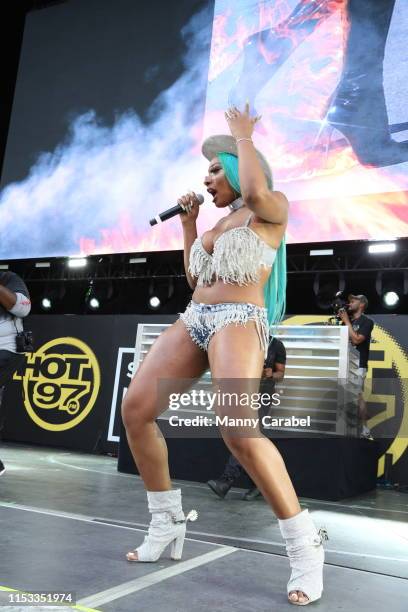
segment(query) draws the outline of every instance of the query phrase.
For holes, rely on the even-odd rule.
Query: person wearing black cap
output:
[[[366,403],[363,397],[364,382],[367,372],[371,335],[374,324],[372,320],[364,314],[368,305],[368,301],[366,295],[349,295],[347,310],[343,309],[340,311],[339,315],[343,322],[349,328],[349,336],[351,343],[355,346],[359,353],[360,357],[358,374],[360,387],[359,404],[359,416],[361,423],[361,437],[372,438],[371,433],[367,425],[367,421],[368,417]]]

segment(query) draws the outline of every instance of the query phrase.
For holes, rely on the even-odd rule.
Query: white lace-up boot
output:
[[[186,530],[186,524],[188,520],[193,521],[197,519],[197,512],[193,509],[185,517],[181,503],[181,489],[174,489],[166,491],[154,492],[147,491],[148,504],[149,510],[152,514],[152,519],[149,526],[148,533],[143,542],[138,548],[131,552],[127,553],[127,561],[154,562],[158,560],[166,547],[171,543],[171,558],[176,561],[181,559]]]
[[[288,597],[294,592],[299,591],[307,597],[307,601],[295,601],[289,597],[289,601],[296,605],[306,605],[320,598],[323,590],[323,575],[324,555],[323,540],[328,540],[327,531],[323,528],[317,530],[311,518],[307,509],[293,517],[278,521],[282,535],[286,542],[286,547],[292,572],[287,587]]]

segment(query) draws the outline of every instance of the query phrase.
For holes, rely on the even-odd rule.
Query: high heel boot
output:
[[[282,536],[286,541],[286,547],[292,572],[287,586],[288,598],[290,602],[296,605],[306,605],[320,598],[323,590],[323,576],[324,552],[322,541],[329,538],[325,529],[317,530],[306,508],[294,517],[278,521]],[[303,602],[294,599],[296,591],[302,594],[308,599]]]
[[[148,531],[148,535],[144,539],[143,543],[135,550],[127,553],[127,557],[128,561],[137,562],[154,562],[158,560],[167,546],[171,543],[171,558],[176,561],[181,559],[186,530],[186,524],[188,520],[195,521],[198,515],[195,510],[190,511],[186,517],[184,514],[181,503],[181,489],[173,489],[173,490],[154,492],[147,491],[149,512],[153,514]]]
[[[336,130],[342,134],[351,146],[355,155],[360,163],[368,166],[383,167],[408,161],[408,142],[395,142],[391,137],[383,84],[383,66],[386,41],[394,7],[396,0],[349,0],[347,6],[349,28],[344,54],[343,71],[338,85],[330,101],[324,124],[331,130]]]
[[[244,43],[242,70],[237,82],[232,88],[229,94],[229,105],[241,108],[248,100],[254,114],[258,114],[253,105],[257,95],[298,46],[315,30],[317,26],[345,4],[345,0],[301,0],[287,18],[272,28],[265,29],[254,34],[246,39]]]

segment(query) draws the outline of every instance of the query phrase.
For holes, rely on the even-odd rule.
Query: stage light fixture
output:
[[[408,270],[382,270],[377,273],[375,285],[377,295],[381,300],[382,305],[389,310],[394,310],[401,309],[403,299],[405,299],[408,294]]]
[[[48,297],[44,297],[41,302],[41,306],[43,310],[50,310],[52,306],[52,302],[51,301]]]
[[[114,290],[112,281],[97,279],[98,280],[91,279],[85,296],[85,303],[87,308],[92,311],[98,310],[101,308],[105,308],[113,296]]]
[[[99,299],[95,297],[91,297],[91,298],[89,301],[89,307],[94,310],[95,310],[99,309],[100,305]]]
[[[132,257],[134,258],[129,258],[129,263],[132,264],[145,263],[147,262],[147,258],[145,257]]]
[[[175,291],[175,283],[173,277],[165,277],[161,278],[155,278],[150,281],[148,292],[148,305],[149,309],[157,311],[159,309],[167,308],[169,302],[173,296]]]
[[[384,293],[383,297],[383,301],[384,305],[388,308],[393,308],[397,306],[399,302],[399,294],[394,291],[388,291]]]
[[[396,243],[394,242],[387,242],[389,243],[384,243],[372,244],[368,246],[368,252],[372,254],[378,254],[395,252],[396,250]]]
[[[154,310],[156,310],[160,307],[161,303],[159,297],[155,296],[151,296],[149,299],[149,307]]]
[[[85,303],[88,308],[92,310],[97,310],[100,306],[100,302],[96,294],[94,286],[94,281],[90,279],[89,286],[85,295]]]
[[[56,284],[50,283],[45,286],[43,292],[41,296],[41,309],[47,312],[52,309],[54,312],[60,308],[63,303],[64,298],[66,294],[66,287],[64,283],[60,283]]]
[[[50,262],[36,262],[35,264],[35,268],[50,268],[51,265]]]
[[[156,311],[162,306],[163,297],[163,293],[160,287],[160,280],[154,280],[153,277],[150,281],[148,291],[148,309]]]
[[[87,259],[85,258],[69,258],[68,261],[68,267],[73,268],[78,268],[85,267],[87,264]]]
[[[309,255],[312,256],[330,256],[334,254],[334,250],[332,249],[317,249],[313,250],[310,250]]]

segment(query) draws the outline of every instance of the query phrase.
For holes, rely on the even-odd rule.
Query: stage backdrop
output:
[[[3,439],[88,451],[115,452],[120,434],[120,404],[131,379],[137,326],[139,322],[173,322],[176,317],[172,315],[130,316],[58,316],[43,315],[28,317],[25,328],[31,328],[35,336],[36,352],[27,356],[26,362],[6,390],[2,410],[7,414]],[[366,397],[369,401],[370,426],[376,439],[381,435],[380,444],[379,476],[384,472],[384,452],[390,452],[393,457],[393,481],[408,484],[408,413],[407,409],[408,359],[408,316],[385,315],[372,317],[375,322],[370,353],[369,369],[365,390]],[[326,317],[296,315],[285,320],[285,324],[301,325],[325,323]],[[383,436],[385,425],[388,437]]]
[[[209,165],[200,152],[201,141],[209,134],[229,132],[223,112],[230,103],[242,108],[249,99],[251,111],[263,114],[253,138],[273,167],[275,188],[286,193],[291,203],[288,242],[391,238],[408,235],[408,151],[396,142],[407,140],[407,65],[404,61],[408,28],[407,0],[209,0],[114,0],[72,0],[28,14],[6,152],[0,197],[0,260],[99,253],[182,249],[182,232],[177,219],[151,229],[148,220],[174,204],[180,195],[191,189],[205,192],[203,181]],[[206,193],[207,203],[200,208],[199,231],[213,226],[220,216]]]

